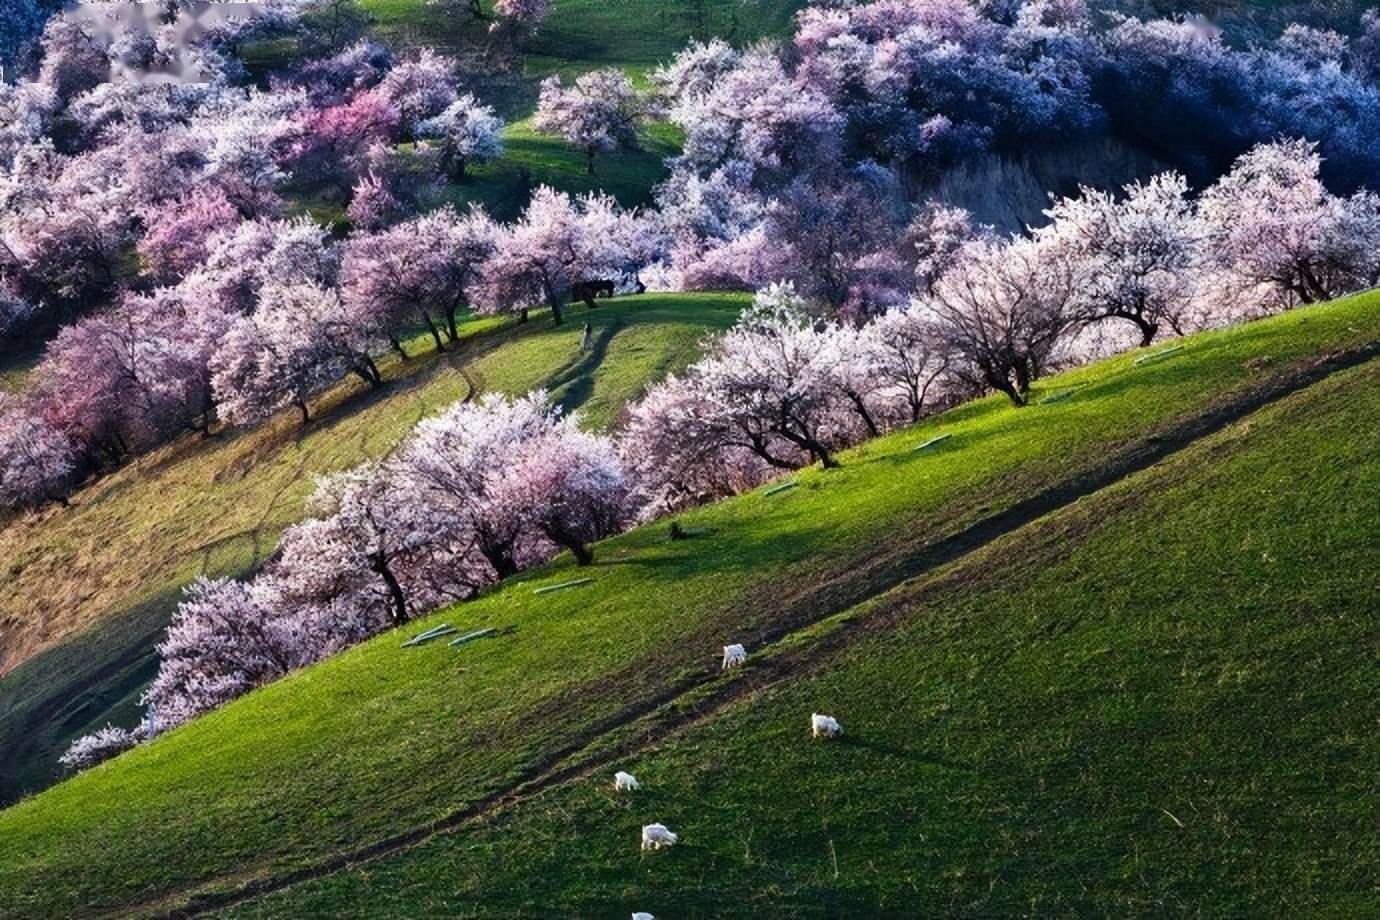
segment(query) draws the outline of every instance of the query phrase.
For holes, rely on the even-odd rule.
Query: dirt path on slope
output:
[[[1360,348],[1315,356],[1298,362],[1194,414],[1171,421],[1108,456],[1101,464],[1059,481],[1032,496],[933,543],[920,539],[900,544],[866,564],[818,584],[805,585],[775,603],[784,611],[780,620],[751,638],[759,654],[815,625],[872,601],[866,619],[840,625],[822,636],[778,650],[769,660],[725,679],[709,664],[668,687],[590,726],[583,734],[533,762],[504,788],[430,822],[291,871],[259,877],[216,890],[217,880],[143,904],[135,912],[168,917],[192,916],[229,907],[407,849],[502,810],[540,792],[591,773],[705,719],[743,697],[812,670],[857,637],[889,628],[915,603],[947,592],[968,590],[961,573],[948,573],[932,580],[920,578],[982,550],[995,541],[1151,467],[1273,403],[1380,355],[1380,341]]]

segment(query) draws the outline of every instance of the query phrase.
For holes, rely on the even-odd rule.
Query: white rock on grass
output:
[[[636,791],[640,789],[640,785],[634,775],[623,771],[619,771],[615,773],[614,780],[615,790],[622,792]]]
[[[841,725],[832,717],[823,714],[813,713],[811,719],[812,737],[821,737],[832,738],[842,733]]]
[[[641,848],[643,850],[657,850],[675,845],[678,839],[678,835],[670,831],[665,825],[658,823],[643,826]]]
[[[740,644],[732,644],[723,646],[723,656],[721,668],[723,670],[742,666],[747,661],[747,654],[744,645]]]

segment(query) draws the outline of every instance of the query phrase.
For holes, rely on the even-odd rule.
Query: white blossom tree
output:
[[[1070,305],[1078,284],[1070,265],[1033,240],[1016,239],[1005,243],[986,241],[969,244],[951,267],[935,283],[930,293],[919,296],[916,308],[924,314],[935,340],[953,357],[952,371],[975,387],[988,388],[1006,394],[1014,405],[1024,406],[1031,382],[1045,370],[1049,359],[1073,320]]]
[[[615,69],[601,69],[581,75],[567,88],[558,76],[552,76],[543,81],[533,126],[539,131],[558,135],[585,153],[588,174],[596,175],[595,160],[597,154],[637,147],[637,127],[652,112],[650,104],[639,95],[623,71]]]
[[[480,103],[471,94],[465,94],[452,103],[439,114],[420,123],[417,129],[417,137],[439,141],[443,166],[455,181],[464,180],[468,165],[486,162],[502,155],[504,149],[502,135],[504,124],[491,107]]]
[[[1186,332],[1186,320],[1200,295],[1204,260],[1203,229],[1187,197],[1187,182],[1182,176],[1170,173],[1124,187],[1124,197],[1085,188],[1078,198],[1062,199],[1046,212],[1052,222],[1036,234],[1051,251],[1051,257],[1068,261],[1079,282],[1069,307],[1086,325],[1116,319],[1136,325],[1142,347],[1150,344],[1165,325],[1178,335]]]
[[[1374,284],[1380,269],[1380,198],[1364,191],[1346,199],[1328,193],[1319,176],[1321,160],[1313,143],[1292,139],[1256,147],[1236,161],[1231,171],[1206,190],[1200,198],[1199,212],[1206,227],[1208,245],[1225,270],[1245,285],[1264,285],[1276,291],[1287,303],[1310,303],[1334,297],[1353,289]]]

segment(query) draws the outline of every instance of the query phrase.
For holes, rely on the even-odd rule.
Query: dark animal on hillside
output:
[[[608,297],[613,297],[616,289],[615,281],[601,279],[601,280],[586,281],[578,282],[572,286],[572,298],[584,301],[589,309],[596,308],[595,298],[599,296]]]

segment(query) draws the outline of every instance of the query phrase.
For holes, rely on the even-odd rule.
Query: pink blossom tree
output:
[[[357,175],[363,170],[369,148],[375,143],[390,143],[397,139],[402,129],[404,114],[398,104],[381,89],[360,92],[347,102],[321,109],[311,108],[304,115],[302,129],[296,137],[292,154],[294,174],[298,181],[331,182]]]
[[[74,19],[59,15],[49,20],[42,37],[43,60],[39,80],[53,89],[62,98],[69,99],[104,82],[109,78],[110,62],[106,54]]]
[[[513,401],[498,395],[487,396],[475,403],[456,403],[440,414],[420,422],[399,456],[399,462],[416,486],[418,495],[439,513],[449,516],[473,537],[473,545],[491,569],[494,578],[503,578],[518,572],[531,548],[525,539],[526,525],[517,493],[509,476],[511,459],[525,443],[541,438],[554,422],[554,412],[546,406],[545,393],[538,392]]]
[[[494,0],[494,19],[489,28],[490,34],[506,46],[510,54],[515,54],[519,42],[535,34],[542,23],[554,9],[554,0]]]
[[[343,303],[334,290],[310,282],[293,285],[266,285],[260,292],[258,305],[253,314],[240,319],[228,330],[211,362],[212,386],[223,418],[235,424],[257,421],[288,405],[297,407],[305,424],[310,418],[307,400],[313,393],[347,373],[353,373],[373,388],[382,385],[382,377],[371,356],[376,336],[372,318],[363,317]]]
[[[573,199],[544,185],[536,190],[521,220],[506,227],[496,236],[494,253],[484,265],[476,289],[476,303],[484,313],[517,312],[525,321],[528,309],[543,302],[551,308],[555,323],[563,320],[562,310],[576,282],[615,277],[638,264],[648,250],[646,234],[655,228],[620,209],[612,198],[596,194]]]
[[[169,728],[219,706],[310,661],[315,657],[287,611],[267,602],[253,584],[227,579],[211,580],[203,578],[188,586],[159,649],[159,671],[141,698],[159,729]]]
[[[368,233],[376,232],[395,222],[404,214],[404,207],[383,179],[371,172],[357,180],[353,188],[347,214],[353,228]]]
[[[467,301],[467,292],[482,264],[491,255],[494,226],[481,209],[462,217],[447,207],[375,234],[353,237],[346,246],[342,272],[344,298],[357,310],[374,312],[383,328],[397,328],[412,316],[420,319],[430,331],[438,351],[443,349],[441,334],[430,310],[440,311],[452,342],[458,337],[457,314]]]
[[[68,438],[27,407],[19,397],[0,393],[0,508],[29,509],[53,500],[65,505],[74,467],[73,448]]]
[[[643,398],[628,408],[628,418],[618,443],[623,461],[634,484],[632,499],[645,516],[654,516],[683,509],[720,497],[744,492],[766,481],[779,469],[768,462],[730,425],[692,370],[683,376],[674,375],[651,387]]]
[[[441,113],[457,99],[455,84],[455,61],[427,49],[422,49],[415,57],[399,62],[384,78],[375,91],[383,103],[399,113],[403,130],[408,137],[413,136],[420,123]]]
[[[240,219],[235,207],[220,189],[211,188],[192,192],[188,197],[149,209],[143,216],[145,232],[138,245],[138,250],[155,279],[165,283],[175,281],[206,261],[209,254],[208,240],[215,231],[231,226]]]
[[[544,436],[525,443],[511,471],[509,489],[516,493],[510,500],[520,508],[528,526],[555,545],[570,552],[580,566],[593,562],[591,543],[620,531],[626,522],[628,489],[625,474],[617,449],[609,438],[580,431],[572,416],[553,422]]]
[[[82,771],[103,762],[133,747],[137,742],[136,736],[128,730],[110,725],[80,738],[73,742],[59,760],[62,765],[72,771]]]
[[[390,464],[367,464],[318,480],[316,490],[308,503],[309,519],[284,531],[280,559],[272,572],[279,598],[297,606],[345,603],[367,618],[366,634],[403,623],[441,599],[431,594],[430,572],[444,573],[455,580],[464,579],[467,569],[445,553],[452,542],[454,526],[425,505],[413,502],[408,483]],[[478,585],[467,585],[470,594]]]
[[[871,356],[870,373],[880,387],[885,400],[901,406],[902,420],[913,423],[933,412],[954,396],[955,384],[949,373],[952,357],[933,333],[921,312],[910,305],[884,312],[864,328],[861,349]]]
[[[1364,191],[1346,199],[1329,194],[1319,177],[1321,161],[1313,143],[1293,140],[1258,146],[1237,160],[1231,171],[1202,193],[1198,210],[1206,227],[1207,244],[1225,270],[1246,286],[1264,286],[1276,292],[1287,304],[1317,302],[1375,282],[1380,266],[1380,198]]]
[[[483,557],[495,578],[503,578],[548,555],[550,544],[569,549],[582,565],[591,561],[588,543],[617,531],[623,519],[627,489],[616,452],[608,439],[580,432],[573,417],[563,418],[546,404],[546,393],[538,391],[516,400],[491,395],[475,403],[457,403],[439,415],[421,422],[399,455],[396,475],[411,482],[417,499],[468,534],[475,551]]]

